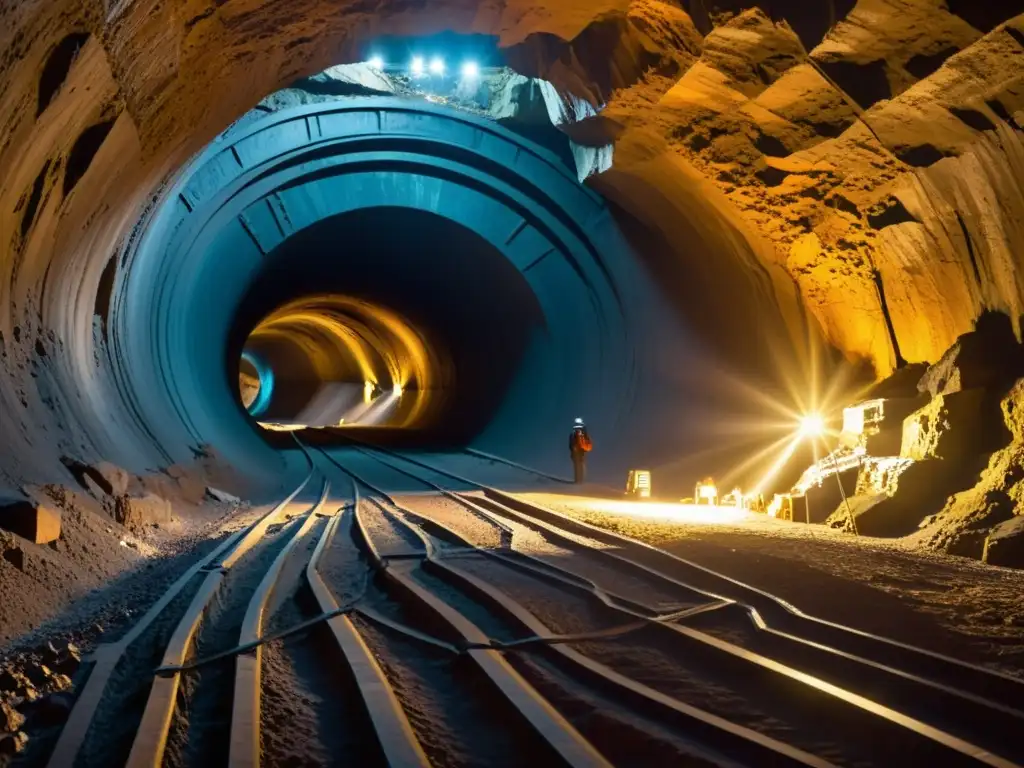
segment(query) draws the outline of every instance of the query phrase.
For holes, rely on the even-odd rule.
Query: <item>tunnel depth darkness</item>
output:
[[[532,333],[545,325],[542,311],[525,279],[506,257],[479,235],[450,220],[425,211],[394,206],[362,209],[322,220],[284,241],[266,257],[265,266],[238,308],[228,357],[237,361],[241,350],[266,361],[274,371],[275,391],[259,419],[321,426],[338,425],[335,415],[354,414],[353,426],[390,426],[417,431],[416,444],[467,445],[489,422],[516,374]],[[377,312],[384,312],[404,328],[405,344],[383,332],[375,343],[366,330]],[[377,409],[379,418],[370,420],[357,402],[390,397],[397,383],[400,401]],[[272,334],[267,317],[279,318]],[[374,385],[364,399],[366,381]],[[353,305],[362,305],[362,321]]]

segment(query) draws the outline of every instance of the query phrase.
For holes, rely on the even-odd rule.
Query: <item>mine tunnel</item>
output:
[[[565,471],[565,434],[576,418],[584,418],[603,446],[592,462],[592,478],[618,484],[631,466],[664,466],[701,447],[716,423],[744,416],[745,399],[727,391],[733,378],[757,383],[786,405],[785,371],[836,357],[797,309],[782,273],[738,233],[715,201],[699,194],[681,207],[657,179],[614,178],[610,138],[571,139],[560,125],[596,119],[595,107],[580,97],[515,72],[493,38],[447,34],[430,38],[379,38],[371,59],[334,67],[268,95],[189,158],[182,152],[103,256],[97,243],[81,243],[82,288],[97,298],[62,308],[70,328],[100,327],[61,363],[63,376],[89,380],[61,428],[134,471],[185,461],[207,446],[240,472],[255,494],[275,489],[298,455],[291,433],[306,427],[317,444],[367,438],[422,450],[480,450],[553,473]],[[117,119],[89,127],[70,149],[63,183],[69,206],[78,177],[118,147]],[[55,169],[52,164],[38,177],[21,212],[27,237]],[[461,52],[462,68],[447,75],[431,57],[398,58],[418,49]],[[73,41],[77,56],[89,56],[97,41],[76,37],[51,53],[51,68],[64,62]],[[736,463],[736,436],[712,447],[714,469]],[[110,195],[130,197],[128,187],[93,176]]]
[[[919,765],[1014,764],[1020,669],[991,649],[1023,641],[1017,568],[1024,566],[1023,282],[1024,210],[1024,5],[936,0],[625,0],[428,4],[250,0],[0,3],[0,721],[0,757],[61,766],[95,750],[103,764],[271,764],[329,764],[343,752],[362,764],[776,764],[886,764],[894,752]],[[315,671],[333,642],[354,674],[339,680]],[[276,707],[299,714],[292,734],[265,720]],[[316,719],[326,711],[345,725],[332,732]],[[735,706],[707,694],[723,684]]]

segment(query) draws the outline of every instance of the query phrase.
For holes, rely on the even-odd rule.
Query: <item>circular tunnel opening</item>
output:
[[[241,381],[247,364],[263,370],[262,382],[272,381],[272,388],[257,403],[246,408],[264,428],[288,431],[303,427],[404,426],[415,425],[428,404],[433,391],[442,383],[437,376],[445,367],[420,334],[400,315],[382,306],[348,296],[332,294],[301,297],[271,312],[248,336],[243,347],[239,375]]]
[[[328,443],[345,435],[410,446],[443,448],[467,446],[490,422],[517,373],[531,338],[545,326],[542,309],[522,273],[492,244],[464,226],[426,210],[397,207],[366,208],[322,219],[283,241],[267,255],[263,267],[243,299],[233,325],[227,360],[247,387],[238,400],[274,441],[282,431],[315,426],[303,439]],[[258,395],[252,394],[254,376],[259,384]]]

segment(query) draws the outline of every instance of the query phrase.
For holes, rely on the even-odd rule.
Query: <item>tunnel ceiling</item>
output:
[[[110,320],[123,306],[122,255],[131,252],[175,173],[221,131],[271,92],[335,64],[357,60],[380,35],[425,35],[445,29],[494,35],[510,66],[527,77],[543,77],[564,97],[561,130],[581,147],[615,146],[615,166],[590,181],[614,206],[640,222],[667,262],[682,263],[708,296],[743,283],[734,305],[779,313],[797,336],[807,316],[834,347],[885,375],[901,361],[935,360],[987,307],[1018,317],[1024,293],[1018,271],[1024,203],[1020,185],[1024,21],[1021,4],[923,0],[837,0],[813,6],[798,2],[608,0],[544,3],[516,0],[497,9],[441,2],[417,12],[404,4],[380,3],[373,17],[321,2],[111,3],[103,8],[76,0],[4,6],[0,73],[0,234],[3,242],[0,332],[0,407],[8,439],[0,465],[12,483],[61,454],[111,453],[112,433],[152,440],[129,409],[109,395],[125,385],[110,368],[119,340]]]

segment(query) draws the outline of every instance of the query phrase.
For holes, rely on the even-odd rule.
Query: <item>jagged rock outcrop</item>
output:
[[[620,143],[630,131],[654,131],[726,195],[749,227],[767,237],[829,340],[849,357],[869,360],[881,377],[903,362],[934,362],[987,308],[1020,315],[1019,269],[1011,253],[1020,251],[1022,191],[1019,183],[1022,134],[1016,116],[1024,106],[1017,83],[1024,56],[1024,19],[1018,17],[984,35],[936,1],[863,0],[808,55],[788,23],[774,21],[759,9],[744,9],[707,34],[700,58],[673,83],[653,72],[644,81],[615,94],[600,119],[619,123]]]
[[[991,454],[975,485],[950,497],[943,508],[934,516],[924,521],[920,531],[910,539],[930,546],[959,554],[980,558],[984,556],[986,539],[992,533],[997,540],[1008,539],[995,545],[993,551],[1002,546],[1007,553],[1016,546],[1008,540],[1017,536],[1017,527],[996,529],[1011,520],[1023,510],[1020,506],[1024,493],[1024,379],[1017,382],[1001,401],[1002,420],[1012,439],[1009,445]]]

